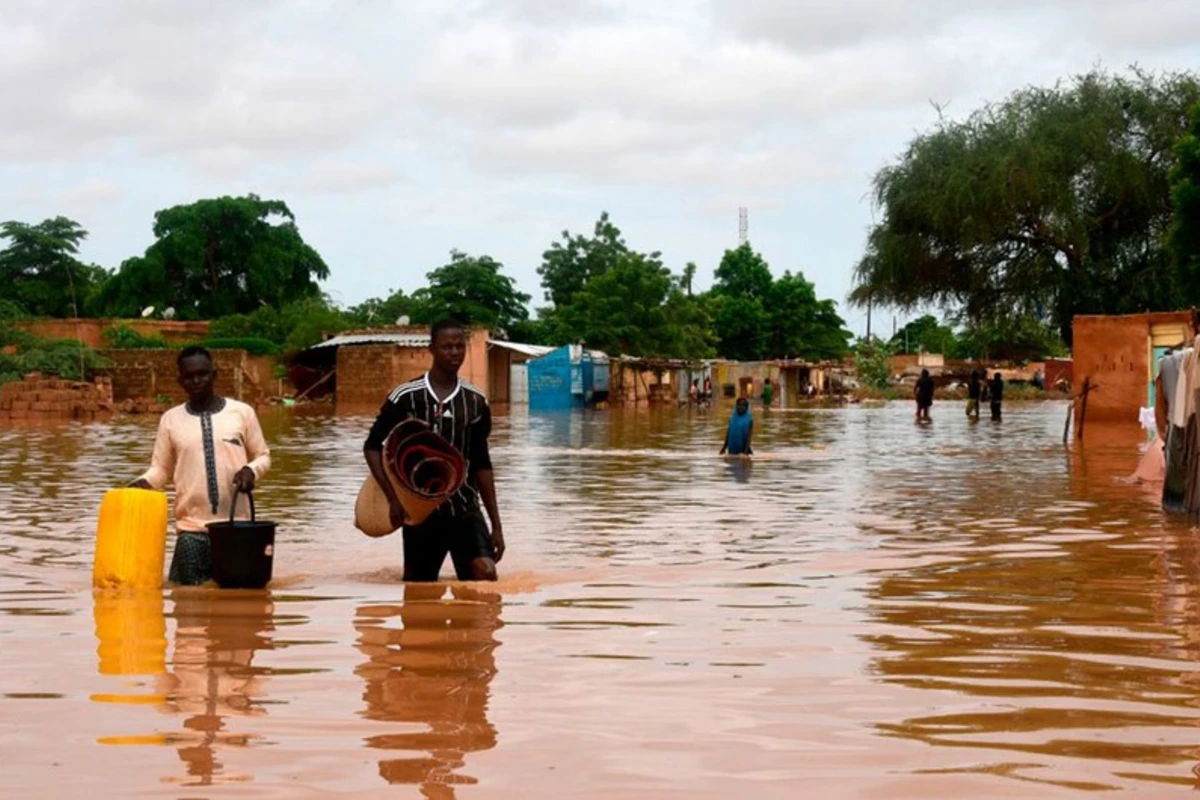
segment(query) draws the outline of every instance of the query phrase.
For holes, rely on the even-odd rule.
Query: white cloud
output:
[[[403,177],[401,173],[392,167],[383,164],[340,160],[324,160],[313,164],[308,168],[300,185],[306,190],[320,193],[331,192],[351,192],[386,188],[397,184]]]
[[[463,0],[321,2],[156,0],[4,0],[0,13],[0,219],[58,213],[56,206],[105,205],[107,219],[91,233],[98,261],[115,264],[145,244],[106,239],[105,230],[144,231],[159,203],[241,191],[277,193],[321,218],[300,223],[320,232],[322,252],[334,267],[334,282],[352,299],[374,292],[380,263],[395,263],[395,241],[437,259],[454,246],[485,248],[513,268],[526,291],[536,292],[536,257],[559,231],[608,209],[627,227],[644,224],[645,243],[683,261],[706,259],[688,226],[729,214],[731,232],[739,204],[751,206],[756,241],[773,242],[779,263],[821,263],[820,290],[841,297],[869,219],[868,178],[935,116],[928,101],[943,102],[956,117],[1028,83],[1046,83],[1101,63],[1119,69],[1134,61],[1157,68],[1200,64],[1200,10],[1193,0],[840,0]],[[820,220],[800,238],[786,226],[819,213]]]
[[[119,196],[120,191],[117,185],[109,181],[97,179],[90,179],[69,188],[63,192],[63,199],[69,207],[87,209],[97,205],[115,200]]]

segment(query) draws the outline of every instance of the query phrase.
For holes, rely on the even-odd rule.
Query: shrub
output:
[[[161,335],[146,336],[126,325],[120,325],[103,331],[103,336],[108,346],[113,349],[167,349],[171,347]]]
[[[272,341],[257,337],[224,337],[222,338],[211,338],[198,343],[202,346],[211,350],[222,349],[243,349],[252,355],[259,356],[270,356],[279,355],[280,347]]]

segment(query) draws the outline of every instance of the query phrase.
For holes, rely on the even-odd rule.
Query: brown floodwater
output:
[[[257,493],[260,515],[279,522],[275,581],[267,592],[168,589],[148,596],[92,596],[90,572],[96,513],[102,492],[137,475],[150,457],[154,420],[0,426],[0,798],[792,798],[1043,798],[1115,790],[1158,798],[1200,789],[1200,545],[1185,525],[1162,518],[1152,490],[1119,481],[1137,465],[1138,438],[1092,425],[1086,446],[1063,448],[1061,404],[1013,406],[1002,425],[967,423],[958,404],[939,403],[932,426],[915,426],[908,406],[760,413],[753,464],[717,459],[725,413],[623,411],[544,417],[519,413],[497,418],[493,449],[509,548],[499,583],[402,586],[399,536],[370,540],[351,527],[352,504],[364,472],[360,449],[369,418],[281,412],[262,415],[275,467]]]

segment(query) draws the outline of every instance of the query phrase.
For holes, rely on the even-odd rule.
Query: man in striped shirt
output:
[[[502,559],[505,548],[488,445],[492,417],[484,393],[457,377],[466,355],[466,330],[457,322],[438,322],[432,327],[429,347],[433,357],[433,366],[423,377],[395,388],[383,405],[364,445],[364,455],[373,476],[388,498],[393,525],[402,526],[405,512],[384,470],[382,450],[385,439],[395,426],[412,417],[426,422],[462,454],[469,468],[465,485],[420,525],[403,527],[404,581],[436,581],[447,553],[451,554],[458,580],[497,580],[496,563]],[[491,524],[490,533],[480,509],[481,500]]]

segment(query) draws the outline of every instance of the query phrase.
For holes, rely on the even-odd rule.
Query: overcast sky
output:
[[[872,217],[869,178],[935,119],[934,102],[958,116],[1027,83],[1045,83],[1096,66],[1200,69],[1200,3],[1195,0],[562,0],[316,0],[285,2],[258,0],[0,0],[0,218],[33,221],[64,213],[91,231],[83,257],[110,268],[149,245],[154,210],[204,197],[252,192],[288,202],[306,239],[332,268],[326,289],[343,304],[419,286],[452,248],[495,256],[538,303],[540,254],[561,231],[586,232],[606,209],[635,249],[660,250],[674,271],[695,260],[705,287],[724,249],[736,245],[738,206],[749,207],[751,241],[778,273],[801,269],[823,295],[843,302]],[[843,316],[861,333],[864,314],[843,306]]]

